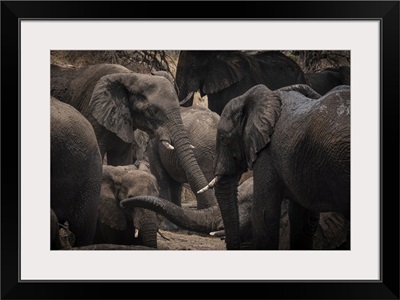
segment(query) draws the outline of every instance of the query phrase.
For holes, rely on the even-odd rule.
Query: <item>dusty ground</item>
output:
[[[159,234],[157,242],[159,250],[226,250],[225,245],[225,241],[218,237],[208,236],[204,234],[189,232],[186,230],[182,230],[175,232],[160,230],[161,235]]]

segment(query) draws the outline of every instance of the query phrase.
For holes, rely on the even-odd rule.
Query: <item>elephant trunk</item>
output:
[[[162,215],[178,226],[184,229],[204,233],[209,233],[213,231],[221,230],[223,227],[221,216],[218,206],[216,205],[205,209],[199,210],[184,209],[164,199],[153,196],[137,196],[131,198],[125,199],[120,202],[120,206],[123,208],[140,207],[151,210]]]
[[[240,225],[239,220],[238,197],[238,184],[240,179],[240,175],[234,175],[232,176],[221,176],[215,188],[215,194],[217,198],[221,213],[225,230],[226,242],[227,250],[240,250]]]
[[[171,137],[176,153],[180,165],[185,172],[185,174],[192,191],[197,191],[207,185],[208,183],[196,160],[190,141],[187,135],[186,131],[182,122],[176,122],[176,120],[181,120],[180,112],[171,112],[170,117],[173,121],[168,127],[171,133]],[[209,190],[201,194],[197,195],[197,208],[201,209],[217,205],[217,201],[214,195],[213,191]]]
[[[147,210],[144,210],[144,216],[138,218],[134,211],[133,217],[135,229],[138,229],[139,233],[138,237],[142,240],[142,245],[148,247],[157,248],[157,240],[158,222],[157,217],[155,212]],[[137,218],[141,221],[136,222]]]

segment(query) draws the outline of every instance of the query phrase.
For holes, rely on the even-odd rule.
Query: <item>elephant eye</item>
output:
[[[149,114],[152,116],[154,116],[157,112],[157,108],[153,107],[149,107],[148,110]]]

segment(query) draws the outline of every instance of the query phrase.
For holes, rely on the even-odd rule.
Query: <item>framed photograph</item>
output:
[[[1,224],[1,293],[2,299],[105,299],[141,298],[146,299],[193,298],[288,299],[399,299],[399,196],[398,192],[399,34],[399,1],[291,1],[229,2],[230,10],[215,8],[215,2],[168,1],[72,2],[59,1],[37,2],[3,1],[1,5],[2,43],[2,112],[18,109],[18,143],[18,180],[18,201],[11,201],[3,194]],[[337,187],[342,198],[349,194],[348,217],[319,216],[319,225],[315,227],[313,251],[289,250],[288,216],[281,217],[280,237],[267,245],[256,230],[248,248],[234,239],[231,230],[224,237],[192,234],[201,246],[193,246],[186,232],[185,236],[171,238],[170,231],[159,230],[158,248],[142,242],[144,229],[138,230],[139,210],[129,210],[130,219],[121,225],[111,217],[125,215],[130,204],[148,208],[150,199],[139,200],[127,186],[112,195],[119,205],[106,204],[94,218],[87,202],[75,211],[79,220],[91,220],[96,247],[86,241],[87,233],[81,235],[72,216],[65,217],[71,206],[59,209],[52,206],[56,229],[48,222],[51,195],[69,198],[70,190],[60,190],[54,178],[61,169],[71,167],[70,163],[56,167],[50,163],[56,146],[52,131],[59,127],[61,134],[81,154],[78,173],[65,172],[75,181],[81,181],[98,193],[106,191],[102,182],[108,173],[113,179],[114,166],[121,165],[125,155],[137,166],[115,170],[124,176],[148,167],[131,148],[132,139],[145,139],[145,134],[136,138],[131,128],[138,128],[159,140],[164,150],[148,147],[152,152],[153,175],[164,195],[176,195],[184,185],[168,185],[172,179],[153,166],[161,151],[177,151],[171,123],[162,123],[160,115],[172,120],[173,107],[150,102],[159,90],[165,99],[172,98],[175,110],[184,118],[182,107],[205,106],[218,116],[220,124],[227,119],[232,100],[221,106],[214,96],[217,89],[210,82],[226,83],[227,66],[223,66],[215,75],[200,78],[197,86],[190,90],[184,80],[202,75],[199,56],[218,55],[219,65],[226,61],[238,68],[246,63],[267,65],[271,55],[278,55],[280,60],[288,59],[298,67],[303,77],[298,81],[293,67],[285,66],[284,83],[278,84],[281,74],[275,73],[269,83],[258,80],[259,85],[241,86],[239,73],[235,73],[235,93],[228,98],[254,98],[288,86],[296,88],[281,91],[280,105],[300,89],[305,98],[319,98],[330,93],[340,104],[333,110],[340,118],[348,116],[347,145],[351,151],[349,169],[338,176],[345,185]],[[112,246],[116,236],[110,237],[109,225],[123,229],[133,237],[142,239],[139,246]],[[341,79],[327,88],[319,84],[322,68]],[[181,283],[199,286],[194,294],[178,297],[174,287]],[[310,166],[309,171],[328,189],[332,188],[331,177]],[[100,130],[107,136],[127,143],[117,150],[99,140]],[[216,149],[230,143],[221,132],[228,127],[219,125]],[[221,209],[220,225],[214,224],[211,231],[218,235],[229,213]],[[179,79],[179,65],[186,59],[192,73]],[[339,122],[329,125],[323,136],[335,135],[341,128]],[[208,207],[207,196],[197,196],[197,209]],[[3,192],[14,183],[3,171]],[[268,213],[263,213],[263,222],[272,228],[275,223]],[[247,164],[253,166],[249,145],[240,149],[246,153]],[[74,78],[74,93],[67,91],[65,79]],[[285,132],[285,125],[266,124],[278,132]],[[69,124],[64,126],[63,109],[70,110]],[[91,128],[84,132],[74,129],[81,122]],[[327,235],[335,235],[335,245],[326,244]],[[202,186],[189,180],[189,188],[199,190]],[[194,154],[200,146],[188,142],[188,146]],[[93,112],[87,117],[82,106],[87,104]],[[3,116],[3,132],[8,129],[6,112]],[[104,96],[112,97],[112,107],[105,102]],[[305,249],[307,243],[303,238],[298,249]],[[53,232],[63,236],[53,243]],[[94,141],[96,150],[90,153],[90,141]],[[326,113],[327,106],[320,105],[319,113]],[[99,218],[106,231],[99,233]],[[257,179],[258,191],[262,190],[262,179]],[[303,106],[295,114],[296,118],[305,111]],[[136,90],[123,84],[135,82]],[[190,133],[207,125],[193,126]],[[85,101],[73,108],[75,99]],[[293,212],[297,206],[285,202]],[[199,165],[213,165],[196,159]],[[263,150],[256,144],[258,156]],[[68,153],[59,155],[66,161]],[[15,169],[15,164],[2,170]],[[164,226],[175,226],[166,221]],[[339,234],[331,228],[340,228]],[[188,127],[191,119],[183,124]]]

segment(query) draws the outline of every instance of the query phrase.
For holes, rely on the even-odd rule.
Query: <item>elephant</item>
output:
[[[140,208],[136,208],[130,211],[121,209],[118,203],[124,199],[141,195],[147,195],[158,196],[159,194],[156,179],[150,172],[137,169],[134,165],[118,166],[103,165],[103,173],[97,223],[96,234],[93,243],[98,244],[142,245],[149,247],[157,248],[157,240],[158,220],[156,214],[152,211]]]
[[[350,85],[350,67],[346,66],[341,66],[337,68],[327,68],[321,71],[313,73],[306,73],[305,76],[307,84],[314,90],[318,93],[322,95],[326,94],[330,90],[337,86],[344,85]]]
[[[144,207],[156,211],[182,228],[193,231],[223,237],[225,235],[222,218],[218,205],[205,209],[197,210],[181,208],[165,200],[155,197],[144,196],[125,199],[119,203],[124,207]],[[313,248],[316,249],[328,249],[332,250],[341,249],[348,249],[347,241],[350,231],[349,223],[342,215],[332,212],[322,212],[318,227],[315,234]],[[246,172],[242,177],[238,187],[238,200],[239,222],[240,241],[241,249],[252,250],[252,230],[251,215],[253,196],[253,187],[254,181],[251,172]],[[289,203],[289,199],[284,199],[281,204],[280,237],[279,250],[290,250],[290,225],[288,215]]]
[[[94,130],[86,118],[77,110],[70,105],[51,97],[50,101],[51,111],[51,200],[52,220],[52,240],[55,236],[56,224],[68,222],[69,228],[75,236],[75,246],[84,246],[92,244],[96,228],[97,212],[100,201],[100,193],[102,177],[102,161]],[[57,246],[52,242],[52,249]]]
[[[166,76],[161,76],[135,73],[121,65],[109,64],[99,64],[83,68],[81,73],[72,80],[68,87],[69,103],[80,111],[91,123],[95,132],[102,157],[107,156],[107,165],[132,165],[134,132],[137,129],[143,130],[171,151],[175,153],[181,167],[187,178],[192,189],[196,190],[207,184],[207,181],[198,165],[182,122],[178,97],[174,86]],[[211,191],[205,195],[198,195],[202,202],[216,203],[215,195]]]
[[[214,163],[215,177],[206,188],[214,187],[225,229],[227,250],[240,249],[240,225],[237,192],[237,186],[241,174],[248,169],[253,170],[254,188],[251,219],[253,244],[253,249],[279,249],[279,220],[281,213],[281,204],[283,199],[290,199],[289,212],[291,226],[290,237],[290,249],[311,249],[315,231],[319,223],[320,212],[327,211],[338,212],[350,221],[350,86],[342,86],[322,97],[307,85],[292,85],[273,91],[261,84],[251,88],[244,94],[231,100],[224,109],[217,128],[216,155]]]
[[[178,60],[176,74],[176,81],[179,92],[179,98],[182,106],[188,106],[192,105],[193,99],[193,93],[200,90],[201,96],[208,95],[208,107],[213,111],[221,115],[223,109],[230,100],[244,93],[250,88],[258,84],[264,84],[273,90],[286,86],[294,84],[306,83],[304,73],[298,64],[293,60],[279,51],[259,51],[255,52],[235,51],[181,51]]]

